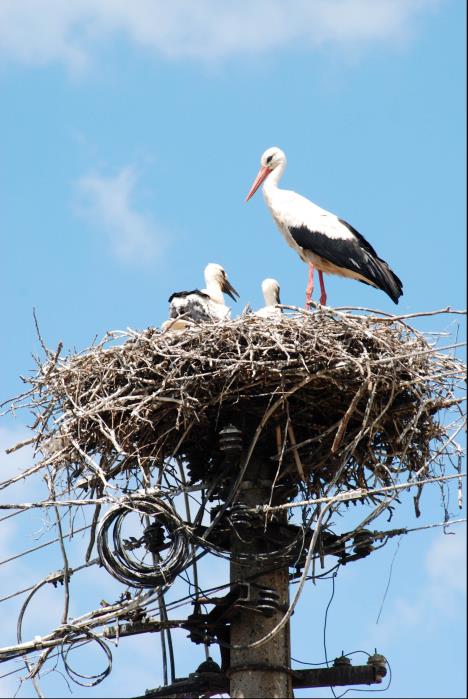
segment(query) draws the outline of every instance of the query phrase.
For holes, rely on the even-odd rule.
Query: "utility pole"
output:
[[[222,667],[209,658],[186,677],[178,678],[170,685],[146,691],[145,697],[135,699],[179,699],[202,695],[207,697],[228,692],[232,699],[292,699],[294,688],[305,688],[380,684],[386,675],[386,659],[376,652],[364,666],[353,666],[347,656],[335,658],[331,667],[305,670],[291,670],[290,626],[289,621],[259,647],[248,647],[272,632],[282,620],[289,606],[289,561],[273,555],[294,533],[294,525],[287,525],[287,513],[275,514],[273,521],[265,519],[265,515],[254,513],[255,506],[291,500],[291,484],[275,485],[272,500],[273,477],[271,465],[257,454],[249,463],[238,486],[237,495],[224,512],[216,540],[231,551],[230,592],[222,598],[199,598],[197,605],[215,605],[210,613],[201,613],[200,608],[188,617],[186,627],[193,642],[199,643],[212,636],[219,638]],[[226,477],[219,485],[215,498],[231,490],[242,466],[242,433],[236,426],[230,425],[220,431],[220,445]],[[289,529],[289,536],[282,538]]]
[[[282,698],[287,699],[293,697],[290,667],[290,627],[289,622],[267,642],[256,648],[245,650],[236,650],[233,646],[246,646],[264,637],[280,622],[289,603],[289,583],[287,563],[272,570],[272,564],[255,558],[258,533],[249,541],[248,527],[233,527],[231,538],[231,550],[233,558],[230,569],[231,584],[236,584],[240,580],[250,580],[253,588],[252,593],[259,592],[269,598],[268,590],[276,592],[276,601],[278,608],[269,616],[254,613],[248,608],[242,610],[232,619],[230,629],[230,666],[228,674],[230,683],[230,695],[233,699],[261,697]],[[271,466],[252,461],[247,468],[236,499],[236,505],[251,507],[261,504],[267,504],[271,495],[272,482],[271,477]],[[249,554],[248,558],[241,562],[235,560],[243,554]],[[275,598],[274,592],[270,597]]]

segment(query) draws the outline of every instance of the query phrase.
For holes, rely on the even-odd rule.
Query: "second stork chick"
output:
[[[282,309],[276,306],[281,303],[280,296],[280,287],[278,281],[272,278],[268,278],[263,281],[261,286],[265,302],[265,306],[256,311],[254,315],[261,317],[268,318],[281,317],[282,313]]]
[[[233,300],[237,300],[239,295],[229,281],[223,267],[215,263],[209,263],[204,270],[205,288],[201,290],[182,291],[173,293],[169,299],[169,320],[162,324],[162,330],[177,329],[182,329],[190,324],[230,318],[231,309],[225,304],[224,293],[228,294]]]

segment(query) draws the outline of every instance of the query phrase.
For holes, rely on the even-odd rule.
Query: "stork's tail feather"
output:
[[[388,295],[396,305],[399,299],[403,294],[403,286],[402,282],[385,261],[377,257],[373,259],[372,270],[373,275],[369,278],[374,284]]]

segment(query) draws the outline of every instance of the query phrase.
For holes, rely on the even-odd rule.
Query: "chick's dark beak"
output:
[[[226,278],[225,279],[223,283],[222,290],[222,291],[228,295],[235,301],[239,298],[239,294]]]

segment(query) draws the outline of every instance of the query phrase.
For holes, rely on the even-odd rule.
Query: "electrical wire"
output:
[[[383,692],[387,691],[390,687],[392,682],[392,673],[391,666],[388,660],[386,658],[386,663],[389,671],[389,675],[387,684],[385,687],[378,689],[370,689],[349,687],[342,693],[338,695],[335,695],[336,699],[341,699],[349,692],[356,692],[356,691],[369,693],[372,692]]]
[[[60,652],[66,673],[71,680],[77,684],[84,687],[92,687],[102,682],[110,673],[112,669],[112,653],[107,643],[102,639],[89,630],[82,629],[79,633],[85,635],[91,641],[95,641],[105,653],[107,660],[107,666],[102,672],[95,674],[88,675],[80,673],[72,668],[68,661],[68,656],[71,651],[82,639],[72,638],[72,633],[65,636],[60,647]],[[64,647],[68,642],[68,647],[64,653]],[[92,681],[84,682],[83,679],[88,679]]]
[[[163,614],[165,618],[168,622],[167,610],[177,608],[176,603],[179,603],[178,606],[182,606],[183,604],[187,604],[190,599],[194,600],[193,599],[193,594],[190,594],[182,598],[166,605],[164,601],[164,611],[160,607],[160,616],[163,621]],[[53,582],[53,579],[45,579],[35,586],[33,586],[22,591],[17,592],[0,599],[0,602],[10,598],[28,591],[33,590],[33,592],[28,598],[23,606],[23,616],[27,605],[32,597],[45,582]],[[44,547],[60,541],[60,537],[53,540],[54,541],[47,542],[38,546],[23,552],[1,562],[0,564],[5,563],[38,550]],[[325,640],[326,642],[326,633],[327,615],[334,595],[335,589],[335,583],[334,579],[337,573],[335,572],[332,577],[332,595],[327,606],[325,614],[324,641],[324,647],[325,651],[326,663],[328,666],[328,661]],[[438,526],[442,526],[446,527],[452,524],[464,522],[465,520],[460,519],[441,523],[432,524],[420,527],[416,527],[412,529],[405,530],[404,533],[408,533],[413,531],[417,531],[428,528]],[[182,568],[181,572],[183,572],[190,563],[194,563],[207,553],[206,549],[202,554],[195,556],[194,553],[195,549],[192,543],[191,547],[192,549],[192,554],[191,556],[187,553],[185,560],[185,564]],[[336,566],[325,573],[318,575],[306,575],[305,577],[301,577],[301,581],[299,581],[300,586],[307,580],[324,577],[340,565],[340,562]],[[128,512],[133,512],[138,511],[138,498],[133,498],[132,496],[130,505],[127,508]],[[86,686],[93,686],[93,684],[97,684],[98,681],[103,681],[98,679],[102,673],[98,675],[88,676],[78,674],[80,673],[75,673],[78,678],[83,678],[97,680],[97,681],[90,685],[83,685]],[[187,532],[187,527],[184,523],[179,520],[181,529],[176,528],[177,532],[184,531],[186,537],[188,541],[191,539],[190,532]],[[118,528],[118,532],[117,539],[122,547],[122,552],[124,555],[124,561],[126,562],[130,560],[123,546],[120,541],[120,528],[122,523],[121,522]],[[203,518],[203,514],[206,510],[208,499],[205,497],[203,500],[197,517],[201,514]],[[92,525],[88,525],[65,535],[64,538],[69,538],[74,534],[82,531],[89,528]],[[69,647],[66,653],[68,653],[73,645],[79,643],[80,639],[76,639],[73,641],[67,641]],[[307,556],[306,562],[314,559],[318,554],[315,555],[309,548],[308,558]],[[210,589],[213,590],[219,590],[224,589],[229,587],[230,583]],[[194,580],[194,584],[194,585],[198,595],[200,590],[198,585],[198,581]],[[81,566],[73,571],[70,568],[70,572],[75,572],[82,568],[87,567],[87,565]],[[391,680],[391,670],[389,665],[389,682],[388,686],[390,686]],[[0,677],[6,676],[15,672],[19,672],[22,668],[18,668],[18,670],[6,674]],[[358,691],[351,688],[339,696],[343,696],[349,691]],[[182,492],[184,493],[185,498],[189,496],[185,488]],[[62,641],[61,652],[66,644],[65,640]],[[67,670],[67,675],[74,679],[72,676],[75,671],[71,670],[72,674],[70,676]],[[23,510],[12,514],[6,517],[12,516],[15,514],[20,514]],[[115,525],[114,530],[114,545],[116,540],[115,537],[115,529],[118,525]],[[381,690],[373,689],[375,690],[360,690],[363,691],[385,691]],[[194,579],[196,578],[196,567],[194,567]],[[202,539],[205,546],[207,545],[207,541],[200,537]],[[318,501],[309,501],[310,505],[315,503]],[[117,547],[112,553],[116,555]],[[164,579],[164,584],[168,583],[167,582],[167,578]],[[96,637],[90,640],[98,640],[97,635]],[[158,505],[161,505],[161,501],[158,499]],[[388,584],[387,589],[384,596],[385,601],[385,596],[388,589]],[[190,516],[188,516],[189,523],[190,525]],[[210,590],[206,590],[205,594],[210,591]],[[115,511],[115,507],[114,510],[110,510],[109,512]],[[176,674],[174,669],[173,676]],[[458,473],[456,477],[461,476]],[[169,525],[167,525],[167,529],[169,530]],[[50,655],[51,658],[56,656]],[[391,576],[391,569],[390,571],[390,578]],[[96,635],[92,633],[93,637]],[[403,484],[406,485],[408,488],[408,484]],[[197,543],[201,543],[198,540]],[[163,596],[160,594],[160,598]],[[340,498],[337,499],[339,502]],[[392,563],[393,566],[393,560]],[[21,618],[22,621],[22,615]]]
[[[329,664],[327,652],[326,635],[328,615],[329,610],[335,594],[335,580],[337,573],[337,571],[332,574],[332,592],[329,600],[326,607],[324,619],[323,634],[323,645],[324,649],[325,663],[328,668]]]
[[[333,692],[333,688],[331,687],[333,693],[336,699],[340,699],[345,696],[348,692],[352,691],[367,692],[383,692],[388,690],[391,684],[392,678],[391,666],[386,658],[386,663],[388,667],[389,673],[389,679],[386,687],[379,689],[367,689],[350,687],[346,689],[342,694],[337,695]],[[326,664],[325,662],[315,663],[308,662],[297,659],[298,658],[291,657],[292,661],[306,666],[313,667],[322,666]],[[368,652],[363,650],[356,650],[347,653],[343,653],[342,656],[347,657],[359,653],[365,654],[369,659],[372,655]]]
[[[167,642],[167,648],[169,652],[169,656],[171,672],[171,678],[172,684],[175,680],[175,664],[171,632],[170,628],[161,628],[161,648],[163,663],[163,675],[165,687],[168,683],[166,640]],[[161,621],[167,621],[168,619],[164,596],[162,590],[158,597],[160,615]],[[157,554],[152,552],[153,565],[156,566],[159,564]],[[148,515],[144,515],[144,520],[147,528],[150,527],[150,520]]]
[[[300,660],[291,656],[291,660],[298,663],[302,665],[308,666],[315,667],[326,665],[328,661],[322,661],[318,663],[314,663]],[[370,657],[371,654],[369,652],[362,650],[357,650],[346,653],[341,654],[346,657],[358,653],[362,653]]]
[[[97,549],[102,563],[108,572],[115,578],[127,585],[140,588],[150,588],[167,587],[189,563],[189,545],[186,528],[174,509],[162,501],[154,498],[141,496],[132,499],[131,503],[120,505],[109,510],[102,519],[97,534]],[[171,542],[166,556],[156,565],[147,565],[130,557],[125,548],[121,539],[121,530],[125,516],[134,512],[145,514],[155,518],[167,529],[171,537]],[[108,535],[112,526],[113,551],[109,546]]]
[[[87,640],[80,640],[76,639],[72,644],[78,648],[85,646],[93,640],[99,641],[103,639],[98,638],[93,634],[94,638]],[[63,655],[63,644],[57,649],[50,654],[48,659],[50,660],[57,659]],[[24,669],[22,665],[22,666],[1,675],[0,674],[0,679],[3,679],[12,675],[16,674]],[[93,677],[97,677],[104,673],[100,673],[99,675],[91,676]],[[80,677],[80,673],[74,673],[79,677]],[[106,650],[105,652],[107,657],[109,657]],[[108,647],[107,649],[110,654],[110,650]],[[72,674],[76,671],[71,670]],[[93,686],[91,685],[81,685],[84,686]],[[85,676],[81,675],[81,677],[87,677]],[[73,681],[77,682],[75,681],[72,676]],[[77,684],[81,684],[78,681]],[[109,673],[108,671],[106,677]]]
[[[391,486],[385,486],[370,489],[362,488],[344,491],[333,496],[327,496],[323,497],[291,502],[273,506],[267,505],[260,505],[250,508],[251,513],[257,513],[259,512],[268,513],[312,505],[327,503],[332,501],[341,502],[357,500],[369,497],[371,495],[389,493],[414,487],[420,487],[425,484],[442,482],[466,477],[467,473],[457,473],[436,477],[428,478],[417,481],[409,481],[405,483],[395,484]]]
[[[0,561],[0,566],[5,564],[46,547],[56,543],[60,542],[60,537],[57,538],[34,547],[26,550],[20,553],[3,560],[4,561]],[[87,525],[80,528],[67,533],[63,537],[64,539],[71,538],[76,534],[89,529],[91,525]]]
[[[387,584],[384,593],[378,615],[376,620],[376,624],[378,624],[381,616],[387,595],[390,585],[392,576],[393,568],[394,563],[402,540],[401,536],[397,543],[397,545],[392,558],[389,573]]]
[[[193,584],[198,593],[199,588],[198,579],[198,572],[195,546],[191,542],[191,551],[193,575]],[[192,526],[192,521],[189,497],[188,493],[184,490],[183,494],[187,520],[189,525]],[[180,475],[180,481],[185,488],[187,484],[183,464],[180,459],[176,457]],[[207,660],[209,656],[209,650],[207,642],[204,643],[205,659]]]
[[[64,573],[63,569],[50,574],[43,579],[44,582],[48,582],[56,586],[60,582],[63,577]],[[68,575],[70,576],[77,572],[89,567],[100,564],[100,559],[94,559],[82,565],[68,570]],[[28,587],[0,598],[0,603],[8,600],[32,590],[37,584],[33,584]]]
[[[329,663],[328,659],[326,639],[326,634],[328,617],[328,613],[335,594],[335,579],[338,571],[335,571],[332,576],[332,592],[325,611],[323,631],[323,641],[325,661],[327,667],[329,667]],[[333,696],[336,697],[336,695],[332,686],[330,686]]]

